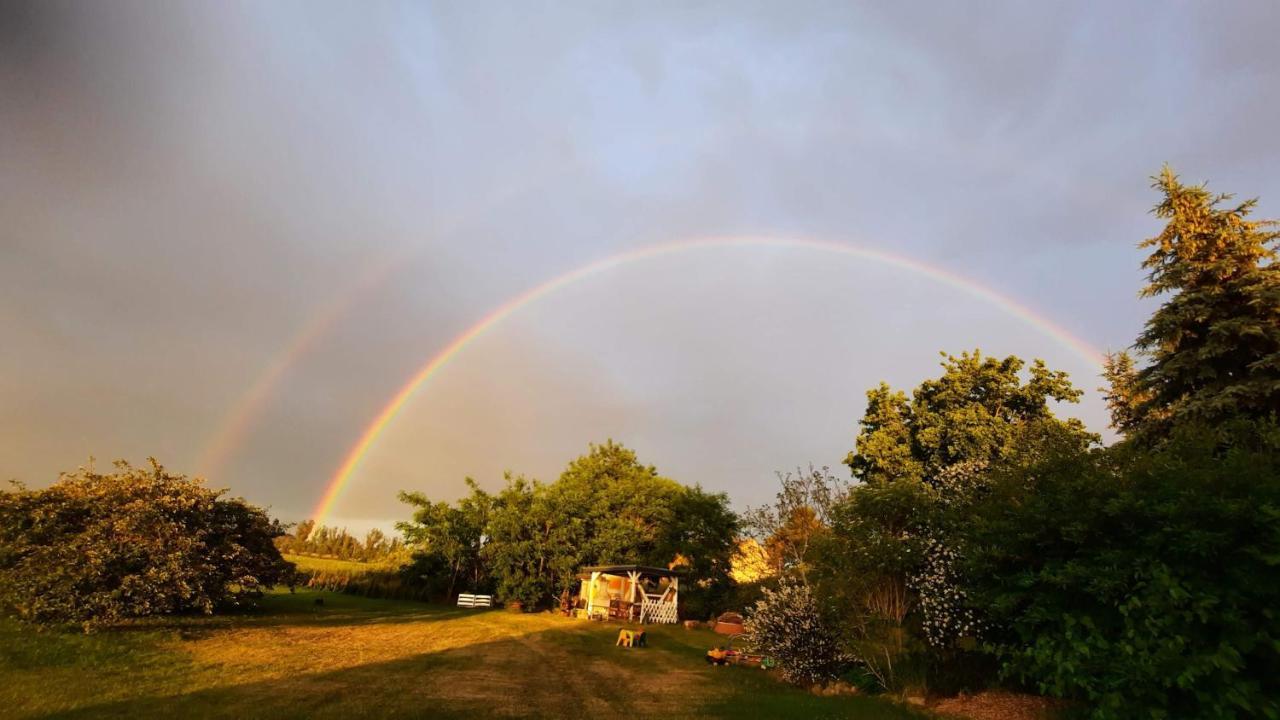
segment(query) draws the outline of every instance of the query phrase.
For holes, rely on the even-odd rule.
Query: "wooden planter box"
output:
[[[714,625],[712,629],[717,633],[725,635],[733,635],[743,633],[745,629],[741,623],[730,623],[717,621]]]

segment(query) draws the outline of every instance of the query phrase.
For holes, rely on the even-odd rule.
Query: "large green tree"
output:
[[[1141,295],[1166,299],[1148,321],[1134,348],[1148,362],[1139,369],[1126,354],[1114,355],[1108,369],[1114,425],[1123,432],[1152,440],[1162,437],[1173,423],[1188,421],[1213,424],[1235,417],[1266,417],[1280,409],[1280,269],[1275,246],[1280,237],[1276,221],[1250,220],[1256,199],[1231,205],[1231,195],[1213,194],[1203,185],[1184,185],[1168,166],[1155,178],[1153,185],[1163,196],[1153,213],[1168,222],[1160,233],[1140,245],[1153,250],[1144,263],[1149,277]]]
[[[486,529],[494,508],[494,499],[471,478],[466,478],[470,493],[452,505],[445,502],[433,502],[423,494],[414,492],[400,492],[400,500],[415,507],[412,521],[397,523],[407,542],[415,548],[414,563],[420,567],[433,567],[441,565],[447,568],[448,578],[445,588],[446,596],[451,597],[461,581],[471,591],[484,590],[488,580],[481,560]]]
[[[498,596],[505,601],[517,601],[530,608],[554,595],[558,578],[571,571],[572,559],[566,560],[559,549],[567,545],[577,523],[577,519],[562,517],[548,500],[545,485],[507,474],[505,488],[495,496],[495,505],[486,531],[489,541],[485,547],[484,558],[495,583]]]
[[[883,383],[868,392],[868,403],[854,448],[845,460],[856,478],[869,485],[900,480],[930,480],[949,467],[961,463],[995,463],[1019,447],[1019,439],[1029,425],[1051,425],[1087,440],[1093,438],[1078,420],[1055,418],[1050,401],[1076,402],[1081,395],[1064,372],[1051,370],[1040,360],[1033,361],[1023,380],[1024,361],[1012,355],[1003,359],[985,357],[977,350],[957,356],[943,354],[942,376],[922,382],[909,397]]]

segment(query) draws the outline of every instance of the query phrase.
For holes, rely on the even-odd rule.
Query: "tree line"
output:
[[[395,563],[401,561],[406,554],[406,547],[401,537],[389,536],[381,529],[373,528],[367,531],[363,538],[357,538],[345,529],[319,525],[313,520],[304,520],[296,525],[290,532],[275,539],[275,545],[282,553],[372,563]]]

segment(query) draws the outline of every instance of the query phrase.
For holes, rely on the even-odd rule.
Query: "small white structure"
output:
[[[579,616],[590,619],[620,619],[644,623],[673,624],[678,621],[678,597],[681,572],[669,569],[635,565],[584,566],[579,577],[582,581],[578,600]]]
[[[482,607],[487,608],[492,607],[492,595],[472,594],[464,593],[458,596],[457,607],[474,608]]]

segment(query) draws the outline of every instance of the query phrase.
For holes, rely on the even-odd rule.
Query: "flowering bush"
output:
[[[963,638],[980,639],[984,626],[984,619],[970,603],[966,592],[958,580],[958,567],[961,555],[955,548],[936,538],[930,538],[925,541],[925,551],[921,568],[909,578],[909,585],[917,594],[923,632],[928,643],[935,648],[950,648]]]
[[[210,613],[219,607],[244,603],[274,584],[287,580],[292,570],[272,542],[283,531],[263,510],[179,475],[173,475],[152,459],[150,468],[136,468],[118,460],[115,473],[101,474],[90,468],[64,475],[48,489],[0,492],[0,608],[30,621],[46,623],[80,622],[87,629],[127,618],[190,611]]]
[[[959,569],[964,556],[955,526],[966,519],[968,507],[982,495],[987,486],[987,463],[971,461],[959,463],[943,469],[929,480],[932,498],[940,512],[933,512],[922,530],[923,546],[919,564],[909,576],[908,585],[917,594],[923,632],[926,640],[932,647],[941,649],[950,648],[963,638],[979,639],[984,628],[984,616],[971,604],[962,584]]]
[[[791,682],[808,684],[823,682],[835,678],[849,661],[838,645],[835,633],[823,622],[818,606],[809,587],[793,580],[784,580],[777,590],[765,589],[763,598],[748,610],[746,625],[748,637],[758,651],[776,661],[783,677]]]

